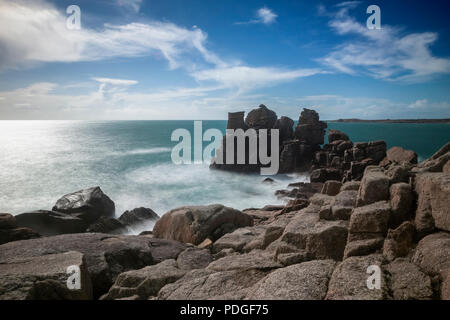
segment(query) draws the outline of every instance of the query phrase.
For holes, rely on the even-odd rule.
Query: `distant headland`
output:
[[[345,119],[329,120],[325,122],[355,122],[374,123],[450,123],[450,119],[449,118],[443,119],[389,119],[369,120],[353,118],[349,119]]]

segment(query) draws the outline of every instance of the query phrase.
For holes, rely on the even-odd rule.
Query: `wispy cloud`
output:
[[[139,12],[142,4],[143,0],[116,0],[119,6],[123,7],[129,10],[131,10],[135,12]]]
[[[216,68],[199,71],[192,74],[195,79],[199,81],[213,81],[222,85],[227,88],[235,88],[242,92],[248,91],[252,89],[272,86],[283,82],[290,81],[300,78],[322,73],[321,69],[301,69],[287,70],[278,68],[266,67],[233,66],[232,66],[231,67],[221,68]]]
[[[329,23],[330,27],[339,35],[354,35],[353,39],[338,46],[327,55],[318,61],[341,72],[352,74],[363,74],[377,79],[408,81],[414,82],[423,81],[437,75],[450,73],[450,59],[446,57],[438,57],[432,54],[430,47],[438,40],[438,34],[434,32],[412,33],[408,34],[397,28],[382,23],[382,30],[370,30],[349,15],[348,11],[360,3],[353,1],[339,4],[339,8]]]
[[[166,59],[172,69],[179,67],[189,65],[189,55],[200,54],[207,63],[220,64],[224,63],[216,55],[206,49],[205,44],[207,36],[201,29],[196,28],[188,29],[166,22],[132,23],[124,25],[105,25],[99,30],[84,28],[80,30],[67,30],[66,25],[66,17],[51,4],[40,1],[25,1],[15,2],[1,0],[0,5],[0,58],[0,69],[15,68],[41,62],[66,62],[93,61],[117,57],[135,57],[159,54]]]
[[[269,25],[275,22],[278,16],[273,10],[266,7],[261,7],[263,8],[258,9],[256,13],[256,18],[248,21],[241,22],[237,22],[234,24],[262,24]]]

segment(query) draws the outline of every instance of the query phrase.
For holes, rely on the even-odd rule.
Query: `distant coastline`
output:
[[[356,122],[369,123],[450,123],[450,119],[449,118],[445,119],[388,119],[372,120],[368,120],[353,118],[349,119],[346,119],[328,120],[325,122],[335,122],[340,123],[338,122],[347,123],[351,122],[358,123]]]

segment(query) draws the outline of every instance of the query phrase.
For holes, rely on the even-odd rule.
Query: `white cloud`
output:
[[[182,66],[189,66],[189,55],[200,54],[206,62],[218,65],[225,65],[222,61],[205,47],[207,36],[200,28],[188,29],[166,22],[132,23],[124,25],[105,25],[99,30],[84,28],[80,30],[67,30],[66,25],[66,16],[52,5],[42,1],[18,1],[0,0],[0,69],[13,68],[40,62],[65,62],[92,61],[118,57],[134,57],[145,56],[158,53],[167,59],[171,68],[176,68]]]
[[[438,34],[433,32],[414,33],[406,34],[397,28],[382,23],[382,30],[371,30],[348,15],[348,11],[356,6],[359,2],[346,2],[339,5],[340,9],[329,22],[332,29],[340,35],[355,35],[355,39],[340,45],[323,58],[319,59],[320,62],[341,72],[352,74],[362,73],[375,78],[387,80],[422,81],[439,74],[450,74],[450,59],[437,57],[432,54],[430,48],[438,39]]]
[[[127,86],[132,85],[134,85],[138,83],[138,81],[134,80],[112,79],[114,78],[93,78],[95,81],[106,84],[121,85]]]
[[[275,22],[278,16],[274,11],[266,7],[261,7],[263,8],[258,9],[256,13],[256,19],[253,19],[249,21],[234,23],[237,24],[264,24],[269,25]]]
[[[235,88],[242,92],[256,88],[260,88],[275,85],[282,82],[291,81],[300,78],[310,76],[321,73],[320,69],[302,69],[286,70],[277,68],[267,67],[232,66],[231,67],[221,68],[217,68],[199,71],[192,74],[195,79],[199,81],[213,81],[223,85],[225,88]]]
[[[135,12],[139,12],[142,4],[143,0],[117,0],[118,5],[122,7],[124,7]]]

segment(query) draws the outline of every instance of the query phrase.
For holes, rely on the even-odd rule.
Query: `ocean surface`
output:
[[[143,206],[151,208],[160,215],[173,208],[184,205],[195,205],[219,203],[241,209],[280,203],[273,194],[275,190],[286,187],[288,183],[295,181],[307,181],[308,177],[304,174],[277,176],[275,185],[261,183],[265,177],[258,175],[243,175],[210,170],[207,164],[175,165],[171,160],[171,149],[179,142],[171,142],[172,131],[181,127],[193,132],[193,121],[108,121],[96,122],[74,121],[0,121],[0,211],[15,214],[38,209],[51,209],[59,196],[85,188],[98,185],[116,203],[116,215],[120,216],[124,211]],[[353,141],[386,140],[389,147],[396,145],[415,150],[421,160],[430,156],[450,139],[450,124],[397,124],[375,123],[329,123],[329,127],[341,130],[347,133]],[[215,128],[225,131],[227,121],[202,121],[203,129]]]

